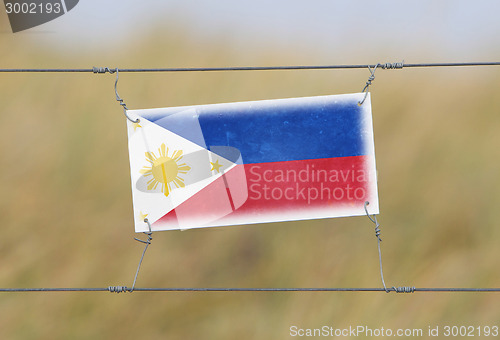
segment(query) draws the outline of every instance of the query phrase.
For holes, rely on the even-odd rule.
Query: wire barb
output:
[[[95,74],[103,74],[108,73],[112,74],[116,72],[117,72],[118,69],[111,69],[107,67],[95,67],[95,65],[92,69],[92,72]]]
[[[391,287],[393,288],[391,289],[397,293],[414,293],[416,288],[413,286],[411,287],[407,286],[409,287]]]
[[[389,63],[379,64],[379,67],[385,70],[386,69],[401,69],[405,66],[404,64],[404,60],[401,62]]]
[[[125,286],[109,286],[108,289],[109,292],[114,293],[118,293],[127,292],[130,290]]]

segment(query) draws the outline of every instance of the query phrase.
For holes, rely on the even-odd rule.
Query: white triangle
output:
[[[129,149],[135,228],[136,232],[148,231],[148,227],[144,220],[147,214],[148,221],[152,224],[214,181],[236,164],[174,133],[163,128],[139,115],[139,110],[128,113],[132,120],[140,119],[139,126],[127,120],[128,129]],[[167,155],[171,156],[175,151],[182,151],[182,158],[177,161],[178,166],[184,164],[190,169],[185,173],[178,173],[177,177],[184,181],[185,187],[177,187],[170,179],[165,177],[167,182],[170,180],[170,190],[167,197],[162,189],[162,184],[152,173],[146,174],[140,172],[144,169],[151,168],[151,163],[146,156],[148,152],[156,157],[160,157],[160,151],[163,143],[168,150]],[[214,164],[218,162],[221,166],[219,172],[212,168]],[[148,188],[148,183],[157,184],[156,189]]]

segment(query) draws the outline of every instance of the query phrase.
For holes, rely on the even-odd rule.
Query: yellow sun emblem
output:
[[[179,164],[179,161],[182,159],[183,151],[179,150],[174,150],[171,156],[169,156],[169,151],[164,142],[158,150],[159,155],[157,156],[151,152],[145,152],[146,160],[152,165],[143,167],[140,173],[145,175],[145,177],[152,176],[147,183],[147,190],[153,190],[157,188],[160,183],[162,186],[162,191],[167,198],[172,190],[171,183],[173,183],[178,188],[185,186],[184,181],[179,175],[181,174],[185,174],[192,168],[185,163]]]

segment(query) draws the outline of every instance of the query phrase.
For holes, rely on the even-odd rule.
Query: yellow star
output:
[[[134,129],[134,133],[135,132],[137,128],[142,128],[142,126],[138,123],[140,122],[136,122],[132,123]]]
[[[149,214],[144,214],[141,210],[139,216],[139,217],[141,221],[144,221],[147,217]]]
[[[211,162],[210,163],[212,166],[211,171],[215,170],[216,171],[219,173],[222,166],[223,165],[219,164],[218,159],[215,163]]]

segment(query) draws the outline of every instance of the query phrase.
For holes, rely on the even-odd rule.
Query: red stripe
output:
[[[244,219],[251,223],[264,218],[267,214],[273,219],[281,215],[283,220],[287,219],[286,214],[306,213],[309,209],[313,213],[323,209],[332,210],[341,208],[362,206],[371,194],[369,183],[375,180],[375,174],[367,173],[369,156],[346,157],[238,165],[155,223],[167,223],[171,228],[200,226],[210,224],[227,224],[227,221]]]

